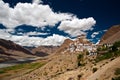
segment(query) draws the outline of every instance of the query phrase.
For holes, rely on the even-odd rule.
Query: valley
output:
[[[1,39],[0,42],[0,60],[1,58],[0,67],[0,80],[119,80],[120,78],[120,42],[119,35],[118,35],[120,31],[119,25],[115,26],[114,26],[107,31],[103,36],[99,44],[94,44],[87,39],[85,35],[81,35],[77,37],[77,38],[73,40],[69,39],[66,39],[61,46],[41,46],[34,48],[25,48],[11,41]],[[116,30],[114,31],[111,30]]]

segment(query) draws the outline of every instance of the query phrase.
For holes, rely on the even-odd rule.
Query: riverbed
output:
[[[44,59],[40,57],[34,57],[32,58],[26,58],[14,60],[4,62],[0,63],[0,68],[2,68],[12,66],[19,64],[25,63],[29,63],[37,60]]]

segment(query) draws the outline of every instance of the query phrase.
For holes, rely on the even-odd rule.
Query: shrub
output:
[[[97,48],[97,51],[105,51],[109,49],[109,47],[103,44],[102,46]]]
[[[98,62],[103,60],[108,59],[112,57],[113,57],[113,53],[112,53],[109,52],[105,53],[102,55],[97,56],[96,60],[94,61]]]
[[[89,52],[87,50],[86,55],[89,55]]]
[[[120,68],[118,68],[116,69],[114,74],[116,75],[120,75]]]
[[[111,79],[113,80],[120,80],[120,76],[117,77],[113,78]]]
[[[115,42],[112,47],[112,51],[115,51],[113,52],[118,51],[118,47],[120,47],[120,41],[116,42]]]
[[[93,70],[93,73],[97,71],[99,69],[97,68],[93,68],[92,72]]]
[[[5,71],[4,70],[0,70],[0,74],[5,73]]]
[[[116,48],[118,47],[114,45],[113,44],[112,49],[113,52],[119,50]]]
[[[78,80],[80,80],[80,79],[82,76],[82,74],[80,74],[76,77],[78,77]]]
[[[83,56],[82,54],[79,54],[77,58],[78,60],[82,60]]]
[[[73,80],[75,79],[71,77],[67,80]]]
[[[82,65],[78,60],[78,67]]]
[[[80,54],[77,56],[77,60],[78,62],[77,63],[78,67],[83,65],[83,56],[84,55]]]

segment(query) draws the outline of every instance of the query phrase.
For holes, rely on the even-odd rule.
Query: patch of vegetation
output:
[[[94,61],[98,62],[103,60],[108,59],[113,57],[113,53],[109,52],[105,53],[101,55],[97,56],[96,60]]]
[[[6,72],[4,70],[0,70],[0,74],[2,74]]]
[[[77,64],[79,68],[79,66],[84,66],[85,64],[83,62],[83,54],[79,54],[77,57],[77,62],[78,60]]]
[[[107,47],[107,46],[103,44],[101,47],[97,48],[97,51],[105,51],[109,49],[109,47]]]
[[[75,79],[71,77],[67,80],[73,80]]]
[[[99,48],[98,47],[98,52],[101,51],[106,51],[104,50],[108,51],[103,53],[104,54],[99,54],[96,59],[95,61],[98,62],[103,60],[112,58],[120,56],[120,48],[119,50],[120,46],[120,41],[116,42],[112,45],[114,46],[109,47],[105,46],[107,47],[103,46]]]
[[[113,80],[120,80],[120,76],[117,77],[113,78],[111,79]]]
[[[78,60],[82,60],[83,58],[83,54],[79,54],[77,58]]]
[[[118,49],[119,46],[120,48],[120,41],[118,41],[114,43],[112,47],[113,52],[114,51],[117,51]]]
[[[15,71],[13,72],[20,70],[32,69],[36,69],[42,66],[43,65],[45,64],[41,63],[37,63],[39,62],[35,63],[26,63],[20,64],[13,66],[4,68],[0,68],[0,74],[7,73],[11,71]]]
[[[116,69],[114,74],[116,75],[120,75],[120,68],[118,68]]]
[[[89,53],[90,52],[86,51],[86,55],[89,55]]]
[[[99,68],[94,68],[92,69],[93,73],[97,71],[98,69]]]
[[[82,76],[82,74],[80,74],[76,77],[78,77],[78,80],[80,80],[80,79]]]
[[[47,75],[49,74],[46,72],[44,72],[45,77]]]
[[[78,67],[81,66],[85,66],[85,64],[80,62],[78,62]]]

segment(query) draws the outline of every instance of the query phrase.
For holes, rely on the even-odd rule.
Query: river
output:
[[[40,57],[35,57],[33,58],[26,58],[14,60],[9,61],[0,63],[0,68],[2,68],[12,66],[23,63],[28,63],[38,60],[43,59]]]

